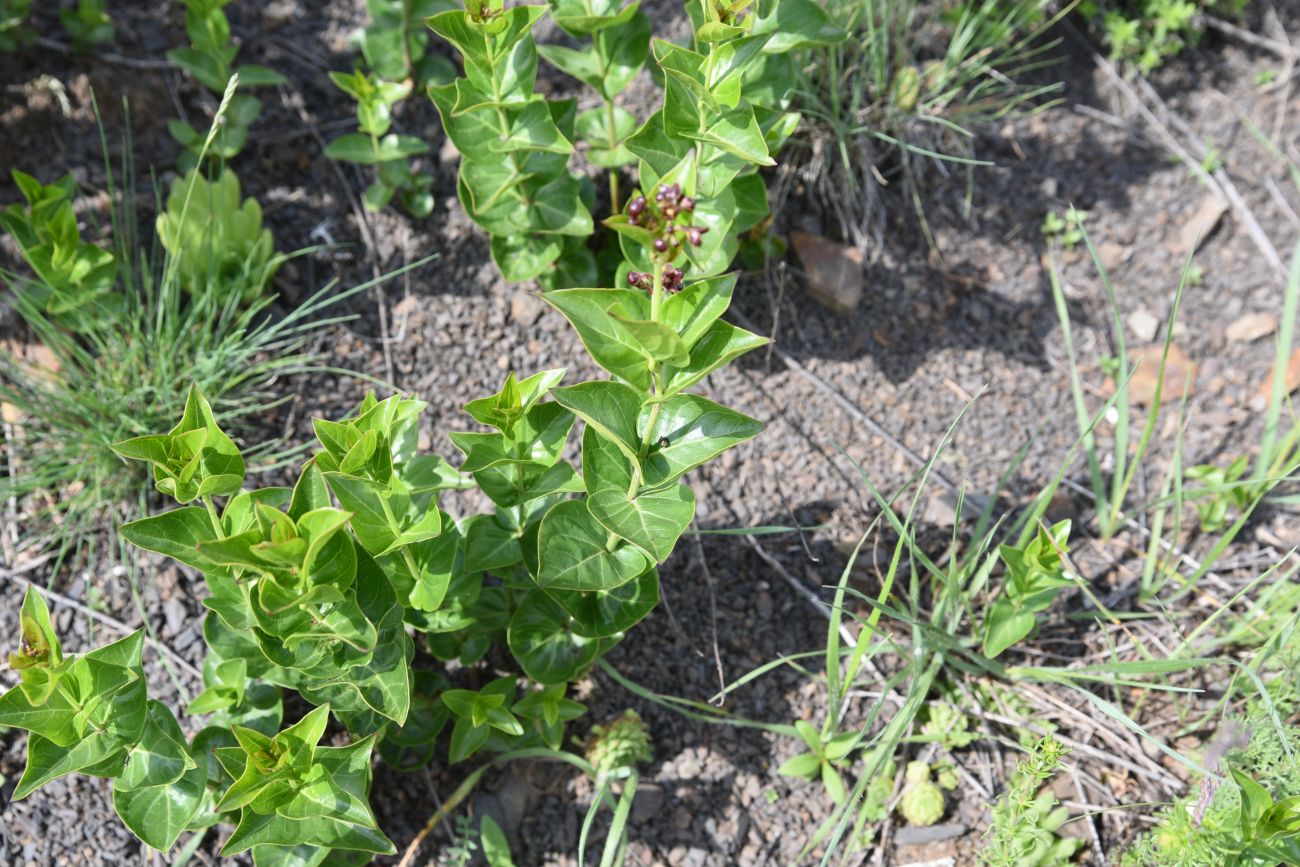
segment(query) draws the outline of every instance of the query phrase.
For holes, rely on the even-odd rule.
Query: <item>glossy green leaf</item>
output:
[[[652,445],[642,464],[644,484],[653,487],[665,485],[726,450],[751,438],[762,430],[761,423],[745,415],[717,404],[701,396],[680,394],[666,399],[660,405],[647,439]],[[651,413],[651,405],[642,408],[640,424],[646,424]]]
[[[507,634],[508,647],[524,672],[530,679],[543,684],[563,683],[577,678],[594,660],[599,649],[599,642],[581,637],[572,631],[568,614],[540,591],[532,591],[522,599],[511,620]]]
[[[542,520],[538,537],[539,573],[536,577],[537,584],[545,589],[595,591],[612,589],[633,580],[647,570],[651,564],[649,559],[641,550],[629,545],[619,545],[609,549],[609,532],[593,518],[582,501],[565,501],[551,508]]]
[[[691,522],[695,509],[695,494],[688,485],[675,485],[668,488],[629,498],[626,492],[608,488],[597,491],[588,497],[587,506],[592,515],[602,526],[650,554],[656,561],[663,562],[672,553],[677,541]]]

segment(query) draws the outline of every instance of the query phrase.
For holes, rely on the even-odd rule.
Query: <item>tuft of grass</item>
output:
[[[191,383],[211,398],[215,410],[228,420],[259,416],[286,399],[280,380],[322,368],[322,356],[308,344],[319,331],[343,318],[328,316],[330,305],[372,284],[339,293],[332,283],[286,314],[273,308],[274,295],[261,295],[244,306],[238,293],[214,279],[199,290],[183,285],[184,263],[141,236],[141,218],[134,203],[135,175],[128,132],[119,174],[123,183],[119,191],[107,155],[112,252],[118,264],[114,293],[122,302],[118,313],[103,322],[68,322],[47,312],[35,300],[47,294],[34,276],[5,271],[0,276],[31,339],[44,345],[54,363],[39,367],[0,351],[0,404],[7,404],[0,450],[0,508],[21,511],[25,543],[51,546],[60,561],[90,562],[96,554],[116,560],[117,549],[95,550],[104,537],[96,530],[117,525],[145,513],[148,483],[111,451],[110,445],[123,439],[168,428],[181,413]],[[290,461],[295,451],[279,440],[254,451],[263,470]]]
[[[799,70],[793,106],[805,116],[800,133],[819,185],[817,192],[829,202],[846,236],[861,247],[882,234],[885,215],[884,188],[899,180],[933,248],[933,243],[919,190],[931,170],[946,174],[955,169],[967,172],[966,207],[970,205],[972,169],[990,164],[975,157],[973,130],[1004,118],[1051,105],[1061,83],[1026,83],[1026,76],[1054,61],[1049,55],[1057,42],[1040,38],[1063,12],[1053,14],[1048,0],[971,0],[958,4],[934,4],[911,0],[827,0],[827,10],[835,24],[849,33],[846,41],[810,50]]]

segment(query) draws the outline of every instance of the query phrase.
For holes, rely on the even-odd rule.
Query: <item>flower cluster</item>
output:
[[[691,246],[699,247],[708,228],[677,222],[681,220],[688,221],[696,206],[696,201],[692,196],[683,195],[680,184],[665,185],[661,184],[655,194],[653,208],[645,196],[637,196],[628,203],[628,220],[630,224],[643,227],[657,235],[653,242],[654,251],[660,254],[671,253],[670,259],[675,257],[684,237]]]
[[[684,273],[682,269],[670,265],[665,267],[662,278],[664,291],[670,294],[676,293],[682,288]],[[635,288],[639,288],[650,294],[653,290],[653,274],[649,272],[629,271],[627,277],[629,284]]]

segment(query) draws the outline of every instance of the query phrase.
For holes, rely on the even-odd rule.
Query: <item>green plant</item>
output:
[[[1129,64],[1143,75],[1148,74],[1189,46],[1196,46],[1203,34],[1203,17],[1206,12],[1224,10],[1231,14],[1240,13],[1247,0],[1099,0],[1085,0],[1079,7],[1084,18],[1093,23],[1100,22],[1102,40],[1108,47],[1111,58]]]
[[[899,810],[909,823],[922,827],[936,824],[942,818],[945,811],[945,800],[941,788],[931,781],[931,767],[924,762],[914,761],[908,764],[905,773],[906,784],[899,801]]]
[[[168,51],[167,58],[214,94],[225,95],[233,77],[244,87],[272,86],[285,83],[283,76],[267,67],[251,64],[232,66],[239,49],[232,41],[229,21],[222,9],[232,0],[182,0],[186,6],[185,27],[191,46]],[[215,136],[203,133],[178,118],[168,122],[170,135],[185,149],[178,161],[183,172],[194,168],[202,153],[218,161],[226,161],[237,155],[246,144],[250,127],[263,110],[260,100],[246,93],[236,93],[220,114],[224,119],[216,128]]]
[[[845,789],[840,770],[845,764],[850,753],[857,745],[857,733],[853,731],[828,735],[802,719],[794,723],[795,729],[808,751],[796,755],[784,762],[778,770],[778,774],[814,780],[820,779],[831,801],[837,804],[844,803]]]
[[[748,1],[724,6],[709,2],[688,4],[695,30],[690,48],[651,38],[649,19],[633,4],[623,7],[605,0],[591,7],[560,0],[551,5],[504,8],[500,0],[472,1],[467,9],[444,12],[429,19],[430,27],[463,55],[465,76],[429,89],[449,137],[461,154],[457,195],[469,215],[492,235],[492,257],[508,280],[538,279],[549,288],[609,284],[628,271],[651,274],[654,259],[684,251],[693,279],[724,272],[738,251],[740,233],[759,223],[767,213],[765,186],[756,168],[774,163],[771,156],[795,127],[797,116],[777,109],[789,87],[767,62],[819,37],[826,14],[808,0],[765,0],[753,9]],[[618,249],[607,235],[599,262],[586,242],[594,231],[595,192],[589,180],[568,170],[575,139],[591,143],[590,159],[610,171],[610,217],[603,223],[617,235]],[[602,106],[578,115],[575,100],[547,100],[534,92],[538,54],[596,91]],[[651,56],[664,75],[663,107],[642,122],[614,102]],[[536,45],[530,32],[549,8],[561,29],[592,42],[579,49]],[[639,191],[625,203],[620,192],[619,166],[637,161]]]
[[[192,295],[211,295],[218,306],[224,305],[228,297],[238,298],[241,304],[249,305],[262,296],[284,257],[275,253],[271,231],[262,227],[260,204],[252,197],[241,201],[239,180],[230,168],[220,168],[214,180],[210,181],[196,168],[172,182],[164,213],[158,215],[156,225],[159,240],[175,265],[180,288]]]
[[[1294,640],[1295,614],[1289,615],[1286,624],[1251,662],[1249,667],[1263,677],[1265,689],[1250,696],[1235,714],[1219,721],[1217,730],[1204,744],[1199,784],[1189,795],[1168,806],[1158,815],[1159,823],[1124,852],[1119,862],[1126,867],[1161,867],[1212,862],[1239,867],[1296,863],[1300,855],[1300,733],[1294,721],[1300,698],[1295,672],[1300,645]]]
[[[454,77],[455,67],[447,59],[428,51],[429,33],[423,22],[428,18],[454,7],[452,0],[366,0],[370,21],[357,35],[356,42],[369,69],[380,78],[389,82],[409,81],[421,90],[430,83],[441,83]]]
[[[77,6],[60,10],[59,17],[65,29],[73,39],[74,46],[82,50],[111,39],[114,32],[114,25],[106,10],[106,0],[77,0]]]
[[[0,52],[11,53],[27,46],[33,41],[34,34],[25,24],[33,0],[0,0]]]
[[[112,251],[82,240],[72,199],[77,187],[71,173],[47,186],[29,175],[14,168],[12,177],[26,200],[27,205],[11,204],[0,215],[0,225],[15,241],[23,257],[36,276],[36,280],[16,283],[24,305],[49,316],[74,332],[93,329],[117,318],[122,312],[124,300],[117,288],[118,262]]]
[[[784,60],[797,80],[791,104],[808,119],[799,136],[808,160],[828,160],[826,170],[816,172],[817,193],[828,203],[845,236],[862,248],[883,233],[888,187],[901,187],[933,246],[920,195],[935,165],[946,175],[949,167],[967,170],[967,207],[970,202],[973,169],[989,163],[976,158],[973,131],[1003,118],[1050,104],[1041,102],[1060,90],[1061,83],[1029,84],[1026,74],[1051,62],[1047,56],[1056,42],[1039,38],[1056,19],[1045,0],[978,0],[966,3],[924,3],[917,0],[832,0],[823,5],[828,15],[820,42]]]
[[[1047,867],[1068,863],[1083,846],[1083,839],[1059,837],[1056,832],[1068,819],[1068,810],[1056,805],[1056,800],[1049,789],[1040,789],[1056,772],[1067,750],[1054,738],[1044,737],[1033,746],[1029,755],[1017,767],[1009,787],[993,805],[991,822],[985,833],[984,844],[979,852],[980,863],[989,867]]]
[[[397,194],[401,205],[415,217],[428,216],[435,202],[429,191],[433,179],[413,172],[408,158],[428,152],[428,145],[413,137],[389,133],[395,107],[415,90],[422,92],[431,84],[443,84],[455,78],[455,67],[447,59],[427,50],[430,35],[423,22],[434,15],[455,8],[452,0],[367,0],[370,22],[357,34],[356,42],[370,72],[330,73],[334,83],[356,101],[359,133],[347,134],[331,142],[325,152],[330,158],[378,167],[377,180],[366,189],[363,200],[368,210],[379,211]]]
[[[328,287],[287,314],[273,319],[267,309],[274,299],[263,294],[241,307],[239,287],[225,288],[215,278],[233,273],[224,264],[207,258],[219,245],[209,239],[228,214],[202,222],[180,263],[140,238],[148,226],[135,211],[135,196],[119,196],[110,172],[108,224],[113,228],[108,250],[80,240],[72,200],[76,190],[68,178],[46,187],[23,175],[18,184],[35,203],[32,207],[11,206],[0,218],[32,266],[30,274],[0,271],[0,275],[33,343],[43,346],[47,362],[38,366],[8,352],[0,352],[0,402],[6,404],[7,435],[0,449],[0,497],[19,506],[32,544],[51,544],[65,556],[81,550],[89,558],[103,536],[101,529],[146,513],[147,503],[139,477],[111,449],[112,443],[170,425],[186,405],[187,380],[201,387],[225,417],[237,420],[264,413],[281,400],[270,386],[276,379],[315,368],[320,357],[305,348],[314,331],[335,321],[321,315],[334,300]],[[271,442],[252,453],[259,465],[276,465],[290,454],[282,442]],[[182,288],[180,274],[187,269],[215,280],[195,294]],[[128,147],[120,174],[129,190],[135,183]],[[116,547],[108,548],[106,562],[116,559]]]
[[[1056,211],[1048,211],[1041,226],[1041,231],[1045,238],[1051,241],[1057,241],[1067,249],[1074,249],[1084,238],[1083,225],[1089,213],[1071,207],[1063,214]]]
[[[393,107],[411,93],[410,81],[398,83],[383,80],[374,74],[357,71],[350,74],[331,72],[330,77],[337,87],[356,100],[359,132],[345,134],[331,141],[324,154],[331,159],[378,167],[377,178],[365,191],[363,201],[367,210],[380,211],[396,194],[405,209],[417,218],[427,216],[433,210],[432,178],[412,172],[408,158],[428,152],[427,144],[413,136],[390,133]]]
[[[1030,634],[1036,625],[1036,615],[1050,606],[1062,588],[1073,584],[1066,572],[1064,556],[1068,550],[1071,522],[1065,519],[1049,528],[1041,526],[1031,540],[1024,544],[999,546],[999,556],[1005,568],[1001,594],[987,610],[983,628],[983,651],[992,659]]]
[[[241,701],[250,704],[257,684],[295,691],[318,710],[278,735],[231,730],[242,751],[217,749],[219,795],[209,813],[179,811],[169,832],[221,820],[237,823],[225,854],[262,846],[261,862],[282,863],[294,846],[307,846],[317,864],[332,849],[390,852],[365,806],[366,775],[331,763],[319,771],[312,749],[330,715],[354,736],[347,753],[328,753],[355,770],[374,745],[394,739],[404,755],[437,737],[439,728],[409,716],[414,702],[438,701],[454,719],[450,758],[458,762],[484,749],[508,755],[531,750],[554,756],[558,725],[581,710],[556,688],[577,678],[658,603],[658,564],[668,557],[693,518],[695,498],[683,475],[758,433],[759,422],[688,391],[711,372],[766,341],[722,320],[736,282],[734,274],[687,283],[672,262],[682,254],[645,228],[653,213],[666,234],[666,213],[684,195],[669,176],[660,202],[628,236],[646,243],[634,256],[651,270],[632,279],[639,289],[562,289],[542,296],[574,325],[588,352],[614,378],[561,387],[564,370],[547,370],[520,380],[510,373],[497,393],[467,404],[466,412],[487,429],[451,435],[465,459],[457,472],[439,457],[416,454],[418,417],[425,404],[411,398],[369,396],[347,420],[314,422],[319,448],[301,469],[294,487],[245,490],[246,462],[198,389],[190,389],[180,421],[166,433],[143,433],[113,446],[118,455],[150,466],[157,491],[177,501],[179,508],[122,525],[122,538],[202,572],[209,588],[205,632],[213,671],[200,709],[227,714],[240,703],[238,661],[250,682]],[[520,670],[473,690],[417,676],[411,628],[433,658],[475,667],[494,646],[511,655]],[[591,770],[601,788],[587,826],[617,777],[626,780],[605,850],[611,861],[621,849],[636,776],[625,766]],[[438,507],[439,492],[473,486],[494,503],[494,511],[456,521]],[[576,420],[583,419],[581,476],[562,455]],[[307,814],[297,799],[317,780],[328,804]],[[624,721],[610,728],[626,746],[623,763],[641,754]],[[144,751],[131,728],[113,749]],[[691,185],[692,152],[675,175]],[[62,757],[62,768],[104,770]],[[176,837],[150,838],[164,850]],[[178,786],[178,777],[150,785]]]
[[[1187,468],[1186,480],[1200,482],[1204,487],[1200,490],[1184,488],[1184,497],[1194,503],[1201,530],[1205,532],[1218,532],[1225,526],[1229,509],[1241,510],[1247,508],[1252,497],[1251,485],[1241,481],[1249,466],[1249,458],[1243,454],[1225,468],[1213,465],[1201,465]]]

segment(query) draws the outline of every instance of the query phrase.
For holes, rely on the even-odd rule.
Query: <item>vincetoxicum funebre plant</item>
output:
[[[450,721],[449,758],[457,762],[481,752],[555,751],[566,723],[584,711],[565,692],[659,602],[659,570],[694,517],[695,495],[685,474],[759,433],[759,422],[690,391],[710,373],[766,341],[724,321],[737,278],[725,274],[741,232],[767,212],[762,182],[755,173],[798,118],[757,108],[740,96],[746,78],[799,42],[801,25],[825,20],[810,1],[716,7],[710,2],[695,8],[694,49],[645,39],[667,82],[662,108],[620,144],[638,159],[640,190],[606,224],[617,233],[627,288],[555,288],[541,296],[572,323],[589,354],[611,378],[563,386],[564,369],[507,377],[499,391],[465,406],[483,430],[451,434],[464,459],[459,467],[416,450],[420,401],[400,396],[367,399],[348,419],[314,423],[319,447],[290,488],[245,489],[245,461],[196,389],[174,429],[120,442],[118,455],[151,464],[155,487],[180,507],[121,527],[126,540],[199,570],[207,581],[205,690],[187,709],[209,721],[188,743],[172,711],[144,697],[139,634],[71,661],[63,659],[38,598],[24,610],[20,686],[0,698],[0,724],[30,729],[29,760],[17,796],[71,771],[113,777],[123,821],[150,846],[168,850],[184,831],[234,823],[222,853],[250,851],[260,866],[362,863],[394,848],[378,829],[367,801],[372,750],[399,769],[427,764]],[[517,278],[547,271],[549,284],[597,278],[594,257],[582,241],[593,227],[581,180],[566,170],[577,120],[573,101],[549,102],[531,92],[537,52],[528,33],[547,7],[481,6],[434,16],[432,26],[463,49],[468,77],[431,90],[461,151],[460,198],[492,232],[497,259]],[[609,52],[640,13],[604,8],[583,24]],[[438,505],[442,491],[477,487],[493,504],[492,512],[456,519]],[[284,689],[316,708],[282,730]],[[318,746],[332,718],[352,738],[348,747]],[[577,420],[582,420],[580,467],[562,457]],[[583,17],[565,5],[555,7],[573,27]]]
[[[798,115],[782,110],[796,81],[789,51],[843,36],[814,0],[692,1],[686,4],[695,30],[688,46],[651,37],[651,22],[635,1],[621,8],[618,0],[556,0],[550,5],[503,6],[503,0],[470,0],[465,8],[434,15],[427,23],[462,54],[465,76],[429,90],[449,137],[462,156],[457,193],[468,214],[491,234],[491,254],[508,281],[537,279],[550,289],[610,283],[630,270],[652,273],[653,232],[675,250],[688,245],[685,258],[694,279],[725,272],[739,248],[740,234],[761,222],[768,213],[765,186],[756,169],[767,164],[798,123]],[[587,160],[609,170],[610,217],[604,224],[619,235],[619,250],[607,243],[599,262],[586,241],[594,232],[595,187],[568,167],[577,140],[588,142]],[[574,99],[549,100],[534,92],[539,56],[595,90],[601,106],[578,114]],[[643,121],[615,103],[652,57],[665,90],[661,108]],[[558,27],[583,43],[581,48],[535,44],[531,31],[549,10]],[[620,166],[636,164],[640,188],[625,205],[621,197]],[[675,187],[694,207],[670,203],[670,214],[659,213],[658,191]],[[649,199],[656,199],[651,227],[640,216]]]

